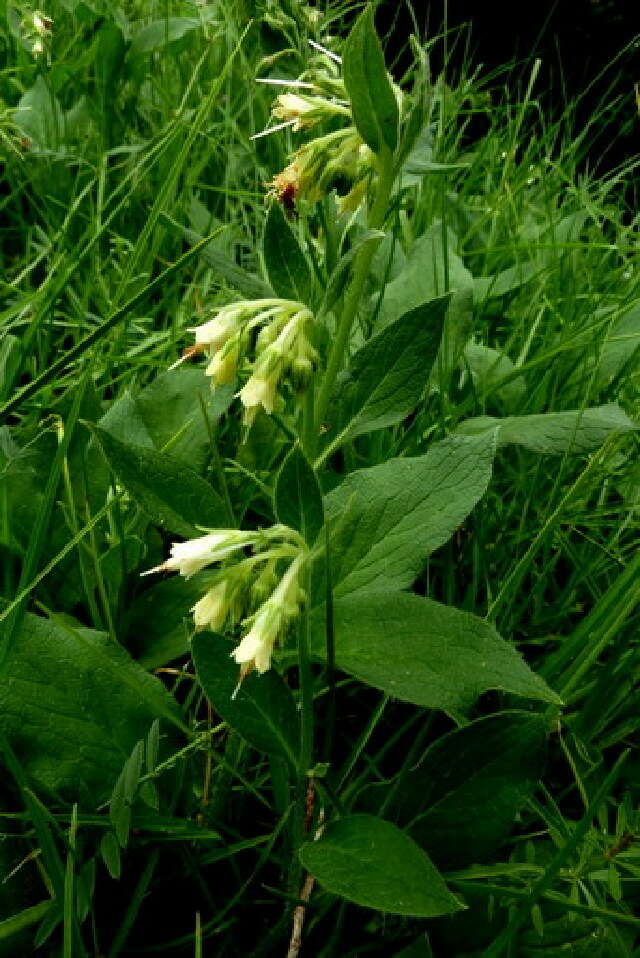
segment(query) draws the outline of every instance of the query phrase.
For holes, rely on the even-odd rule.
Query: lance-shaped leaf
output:
[[[244,678],[239,687],[239,668],[230,656],[234,645],[219,635],[207,632],[196,635],[192,642],[192,652],[198,678],[209,700],[221,717],[251,745],[262,751],[284,757],[292,766],[296,766],[299,735],[299,723],[293,696],[281,677],[272,669],[262,675],[253,673]]]
[[[550,413],[500,418],[490,417],[480,417],[464,421],[458,428],[458,434],[473,435],[497,428],[498,446],[516,444],[541,454],[559,455],[566,453],[584,454],[592,451],[602,445],[613,432],[628,432],[638,428],[616,402],[598,407]]]
[[[487,621],[471,614],[413,594],[376,591],[336,599],[334,610],[336,661],[339,668],[399,699],[424,707],[440,709],[456,713],[465,713],[481,694],[491,689],[498,689],[532,699],[559,704],[561,699],[528,666],[512,645],[505,641]],[[325,621],[323,609],[318,609],[312,617],[313,647],[319,658],[323,655]]]
[[[312,279],[308,263],[300,246],[279,205],[275,203],[270,207],[267,217],[264,238],[264,259],[270,282],[278,297],[308,304],[311,295]]]
[[[187,537],[198,535],[198,527],[218,528],[228,526],[227,512],[222,498],[204,479],[178,459],[145,446],[122,442],[101,427],[93,425],[92,429],[113,471],[135,501],[153,520],[171,532]]]
[[[368,789],[368,805],[374,797],[376,806],[388,818],[407,830],[418,843],[427,849],[438,865],[451,868],[486,860],[510,834],[520,806],[535,787],[544,770],[547,726],[544,716],[530,712],[504,711],[477,720],[440,737],[427,750],[417,765],[395,781]]]
[[[422,569],[428,555],[446,542],[471,511],[486,490],[491,474],[494,451],[494,437],[486,433],[478,437],[454,437],[434,444],[424,456],[413,458],[397,458],[376,466],[351,473],[340,485],[325,497],[325,515],[330,525],[332,557],[332,579],[336,595],[347,595],[374,589],[399,589],[409,587]],[[324,601],[324,589],[315,591],[316,601]]]
[[[380,230],[367,230],[354,241],[352,246],[339,260],[329,278],[323,299],[320,312],[329,312],[344,293],[352,276],[352,269],[354,260],[361,250],[367,248],[375,250],[385,237],[385,233]]]
[[[304,844],[300,851],[300,858],[304,866],[327,890],[359,905],[394,914],[426,918],[450,914],[465,907],[448,889],[443,879],[426,854],[412,839],[391,823],[371,815],[351,815],[329,824],[319,839]]]
[[[441,341],[444,318],[450,297],[441,297],[409,311],[368,342],[355,354],[348,368],[338,382],[333,402],[335,421],[327,449],[334,449],[347,440],[368,432],[399,423],[410,414],[419,402],[429,378]]]
[[[398,141],[399,113],[397,99],[386,68],[382,48],[375,30],[373,8],[369,5],[358,19],[345,44],[343,55],[343,72],[345,85],[351,102],[353,119],[356,127],[366,143],[376,154],[386,146],[393,153]]]
[[[321,530],[324,522],[322,496],[315,473],[299,447],[295,446],[285,459],[277,478],[274,498],[276,514],[280,522],[300,532],[309,546],[312,546]]]

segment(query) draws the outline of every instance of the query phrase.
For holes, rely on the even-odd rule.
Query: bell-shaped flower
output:
[[[194,620],[194,624],[196,632],[208,629],[219,633],[224,628],[229,612],[229,584],[223,579],[206,592],[204,596],[198,601],[192,609]]]
[[[220,561],[228,555],[247,546],[252,545],[257,541],[259,534],[243,532],[236,530],[217,530],[204,536],[172,544],[170,550],[170,558],[160,565],[144,572],[143,575],[159,572],[171,572],[176,571],[187,578],[192,576],[207,566]]]
[[[247,621],[251,628],[231,654],[234,659],[241,667],[241,679],[254,668],[261,674],[269,669],[274,648],[277,640],[283,637],[290,620],[298,614],[300,605],[305,600],[305,595],[299,583],[306,556],[306,550],[299,553],[290,565],[272,594]]]

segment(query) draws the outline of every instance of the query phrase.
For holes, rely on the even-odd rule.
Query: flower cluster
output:
[[[341,211],[352,210],[358,206],[374,170],[372,153],[353,126],[314,138],[296,150],[290,163],[269,183],[270,191],[283,205],[300,197],[311,203],[319,202],[333,187],[339,187],[343,181],[349,184],[349,189],[340,201]]]
[[[245,409],[245,425],[251,425],[259,408],[270,414],[274,411],[280,386],[285,378],[289,379],[294,388],[303,388],[313,370],[316,353],[310,341],[313,315],[309,309],[299,302],[274,298],[232,303],[216,309],[213,317],[205,323],[189,330],[195,334],[195,351],[207,353],[209,361],[206,372],[218,386],[234,382],[242,361],[248,353],[255,332],[254,360],[250,377],[238,394]],[[193,354],[192,348],[183,358]]]
[[[294,81],[266,80],[262,81],[294,88],[297,92],[286,92],[277,96],[272,109],[272,115],[281,122],[255,135],[255,139],[289,126],[294,131],[306,130],[322,122],[328,123],[340,119],[347,122],[341,128],[314,138],[295,151],[288,166],[269,183],[270,191],[287,210],[292,211],[298,198],[315,204],[332,189],[338,190],[346,183],[348,187],[346,194],[341,197],[341,210],[355,210],[365,194],[375,167],[373,154],[363,141],[353,124],[350,105],[342,79],[325,71],[317,71],[310,80],[302,78]],[[319,47],[328,56],[333,56],[331,52]]]
[[[269,669],[276,642],[283,637],[290,623],[298,614],[305,597],[301,582],[308,553],[305,543],[297,532],[283,525],[275,525],[269,529],[256,532],[245,532],[238,530],[214,530],[201,537],[172,545],[169,558],[162,564],[144,573],[177,572],[188,578],[205,568],[217,563],[225,563],[233,556],[243,555],[241,559],[221,568],[215,582],[192,608],[196,632],[208,629],[220,632],[239,623],[243,633],[241,640],[231,654],[241,669],[241,679],[253,669],[262,674]],[[280,574],[284,563],[287,569]],[[246,556],[247,548],[253,552]]]
[[[37,9],[23,18],[22,25],[23,34],[25,38],[31,45],[31,53],[34,58],[38,58],[45,53],[47,43],[51,40],[52,34],[53,20]]]

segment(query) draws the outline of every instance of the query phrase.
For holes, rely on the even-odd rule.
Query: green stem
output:
[[[294,896],[298,894],[302,871],[298,856],[298,850],[306,838],[306,803],[308,783],[308,774],[313,762],[314,736],[314,698],[309,636],[310,636],[310,623],[308,609],[302,611],[298,633],[298,657],[300,700],[300,744],[293,826],[293,854],[289,878],[289,893]]]
[[[329,354],[326,371],[320,388],[316,405],[315,432],[317,437],[323,424],[337,376],[344,364],[345,353],[349,343],[352,327],[360,305],[363,288],[368,275],[375,249],[374,244],[365,244],[356,257],[354,264],[353,278],[344,299],[344,305],[332,347]],[[392,153],[386,149],[377,157],[378,167],[378,180],[375,199],[368,215],[367,223],[368,229],[380,229],[384,223],[394,180],[394,166]]]

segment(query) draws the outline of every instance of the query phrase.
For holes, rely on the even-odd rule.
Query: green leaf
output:
[[[413,594],[372,591],[335,600],[334,612],[336,662],[340,669],[396,698],[424,707],[459,713],[466,713],[480,695],[492,688],[541,701],[560,704],[560,698],[528,666],[512,645],[506,642],[488,622],[471,614]],[[312,615],[313,647],[320,658],[322,654],[325,628],[323,609]]]
[[[48,913],[53,906],[51,900],[46,900],[34,905],[26,908],[10,917],[0,920],[0,942],[15,935],[39,921]]]
[[[152,383],[135,396],[124,391],[97,424],[121,442],[146,446],[181,460],[197,471],[203,471],[210,454],[210,440],[207,422],[215,422],[226,412],[233,398],[233,387],[227,386],[212,389],[209,380],[202,369],[182,367],[175,370],[166,371],[157,376]]]
[[[381,789],[374,785],[372,791],[385,795],[384,814],[410,833],[416,842],[427,849],[438,865],[453,868],[486,860],[503,842],[511,831],[518,811],[543,774],[546,749],[546,723],[543,716],[526,712],[507,711],[482,718],[442,736],[426,751],[420,762],[397,782]]]
[[[133,35],[131,45],[131,55],[151,53],[161,49],[166,45],[181,39],[194,31],[201,30],[205,21],[211,19],[211,11],[203,10],[201,18],[178,17],[169,17],[153,21],[136,31]]]
[[[599,388],[604,388],[616,377],[630,360],[637,359],[640,348],[640,304],[636,303],[631,309],[627,310],[616,320],[608,331],[607,337],[602,347],[597,366],[597,375]]]
[[[121,872],[121,864],[120,845],[113,831],[107,831],[103,836],[100,843],[100,853],[107,869],[112,878],[119,879]]]
[[[239,685],[239,669],[231,657],[232,643],[213,633],[201,633],[193,637],[192,651],[196,672],[207,697],[221,717],[251,745],[259,750],[286,758],[292,766],[296,766],[299,736],[299,724],[295,703],[291,692],[280,676],[272,669],[262,675],[251,673]]]
[[[366,230],[354,241],[352,246],[339,260],[328,281],[320,312],[329,312],[343,295],[352,276],[352,268],[354,259],[362,249],[369,247],[375,248],[381,243],[385,236],[385,232],[378,230]]]
[[[329,824],[318,840],[304,844],[299,853],[303,866],[329,891],[359,905],[399,915],[427,918],[450,914],[465,906],[448,890],[441,876],[425,853],[410,838],[391,823],[371,815],[351,815]]]
[[[71,627],[27,614],[0,678],[0,730],[19,754],[25,770],[37,787],[51,794],[94,805],[108,796],[136,742],[146,734],[153,719],[161,717],[182,728],[177,705],[158,679],[148,674],[132,660],[125,650],[101,633]]]
[[[603,406],[580,410],[570,410],[561,412],[500,418],[490,417],[479,417],[460,423],[457,432],[464,435],[475,435],[497,428],[498,446],[513,444],[520,445],[536,453],[558,455],[566,453],[584,454],[599,448],[612,433],[633,431],[638,428],[615,402]]]
[[[144,668],[149,670],[163,666],[188,652],[188,637],[192,627],[190,613],[196,602],[202,597],[208,586],[208,577],[199,575],[187,580],[178,576],[154,583],[137,597],[130,608],[127,626],[127,645],[132,655]]]
[[[500,298],[513,293],[519,290],[541,272],[541,267],[538,263],[524,262],[519,263],[500,272],[486,276],[476,277],[473,280],[474,301],[482,306],[487,300]]]
[[[278,521],[300,532],[309,546],[313,545],[324,524],[322,495],[314,472],[300,448],[297,444],[287,456],[278,474],[275,491],[275,510]]]
[[[471,341],[465,346],[462,365],[467,367],[471,375],[475,390],[483,401],[486,394],[495,394],[509,408],[516,406],[526,392],[525,382],[522,376],[512,379],[501,385],[501,381],[512,375],[516,370],[514,363],[506,354],[485,345]]]
[[[381,329],[396,320],[409,310],[456,290],[472,289],[473,278],[456,251],[458,241],[452,230],[444,230],[441,222],[436,222],[413,243],[409,252],[406,265],[399,275],[386,286],[380,307],[376,328]]]
[[[373,9],[370,5],[358,19],[345,44],[343,54],[343,73],[345,85],[351,102],[352,114],[356,128],[369,147],[377,154],[386,146],[393,153],[398,141],[399,111],[396,96],[385,63],[382,48],[375,30]]]
[[[308,304],[311,296],[312,280],[310,270],[303,252],[279,205],[274,203],[270,206],[267,216],[264,238],[264,256],[267,273],[272,286],[278,297]]]
[[[494,451],[494,439],[487,433],[473,438],[453,437],[434,444],[423,457],[392,459],[382,464],[353,472],[335,489],[325,497],[325,515],[330,525],[332,560],[332,579],[336,595],[346,595],[373,589],[399,589],[409,587],[423,568],[428,555],[445,543],[469,514],[486,490],[491,474]],[[321,590],[319,598],[322,602],[325,594]]]
[[[92,425],[92,429],[113,471],[132,497],[151,519],[171,532],[187,537],[198,535],[198,527],[215,528],[228,526],[228,520],[224,501],[206,481],[182,462],[167,454],[163,454],[144,446],[121,442],[100,426]]]
[[[411,413],[420,400],[426,386],[440,344],[448,297],[443,297],[411,310],[370,340],[354,356],[348,368],[339,380],[333,402],[337,412],[334,430],[338,436],[329,443],[331,449],[361,434],[399,423]]]
[[[31,142],[31,149],[38,151],[58,151],[62,149],[62,139],[64,132],[63,114],[58,100],[53,90],[48,87],[42,75],[38,75],[33,87],[23,94],[15,111],[14,118],[16,124]]]

